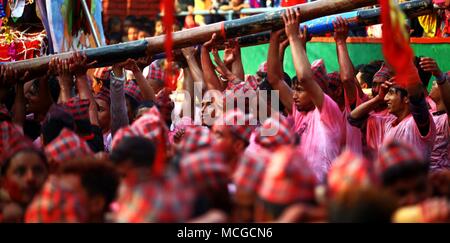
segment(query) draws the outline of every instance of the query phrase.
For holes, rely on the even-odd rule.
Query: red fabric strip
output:
[[[172,36],[174,21],[174,0],[163,0],[164,2],[163,9],[164,7],[163,25],[165,29],[165,41],[164,45],[166,56],[166,61],[167,61],[165,69],[166,77],[165,84],[166,82],[166,86],[170,91],[175,90],[176,86],[176,79],[173,74],[172,64],[173,60],[173,36]]]

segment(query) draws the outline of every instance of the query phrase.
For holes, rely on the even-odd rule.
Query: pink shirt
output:
[[[375,134],[380,134],[384,133],[384,137],[382,140],[382,144],[378,144],[378,149],[385,143],[392,140],[401,140],[407,143],[415,148],[423,154],[425,158],[429,158],[432,150],[436,135],[436,127],[430,113],[430,127],[429,132],[426,136],[422,136],[418,128],[412,115],[410,114],[404,119],[400,123],[396,124],[395,123],[397,119],[393,116],[371,116],[368,121],[367,130],[371,130]]]
[[[174,121],[174,123],[172,125],[172,130],[171,128],[168,132],[168,136],[170,144],[174,144],[174,135],[179,131],[187,128],[194,125],[194,124],[193,120],[189,117],[183,116],[180,120]]]
[[[343,112],[343,123],[345,124],[346,128],[345,133],[346,131],[344,145],[346,149],[348,149],[353,152],[358,154],[362,154],[363,153],[362,144],[362,133],[360,128],[353,126],[349,123],[347,119],[351,112],[351,108],[346,95],[345,91],[344,90],[345,96],[345,108]],[[368,99],[367,95],[363,94],[364,95],[358,94],[356,96],[356,107],[368,100]]]
[[[430,169],[433,171],[445,169],[450,169],[449,157],[450,153],[450,142],[449,144],[450,136],[450,130],[449,125],[448,116],[445,112],[444,114],[432,116],[436,125],[436,137],[431,155],[430,165]]]
[[[437,111],[436,104],[431,98],[430,96],[427,96],[426,99],[427,104],[429,105],[429,109],[431,113],[435,112]]]
[[[386,108],[385,110],[378,112],[374,112],[370,113],[370,115],[367,121],[366,132],[366,145],[368,149],[373,155],[377,154],[380,148],[384,138],[384,129],[382,129],[378,128],[377,123],[380,122],[387,122],[391,120],[393,121],[396,119],[395,116],[391,115]]]
[[[259,151],[263,150],[263,148],[255,142],[256,134],[257,134],[256,129],[251,133],[249,144],[249,145],[246,149],[247,152],[256,153]]]
[[[294,120],[294,129],[300,136],[300,143],[298,148],[308,159],[311,168],[319,180],[323,181],[334,159],[340,154],[342,145],[345,128],[341,118],[343,115],[338,106],[328,95],[324,94],[324,101],[320,112],[317,108],[308,112],[302,112],[298,111],[294,103],[292,110],[292,116]]]
[[[250,136],[249,145],[246,149],[247,152],[257,153],[261,151],[264,151],[267,150],[255,142],[256,137],[257,133],[257,129],[254,129]],[[289,117],[285,119],[288,119],[288,121],[290,117]],[[292,124],[293,124],[293,122],[289,123]],[[283,117],[284,119],[284,116]]]

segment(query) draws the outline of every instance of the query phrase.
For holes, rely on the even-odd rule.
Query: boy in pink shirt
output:
[[[421,151],[426,159],[429,159],[436,135],[436,127],[428,108],[422,83],[418,79],[417,82],[403,86],[387,81],[383,84],[377,96],[361,105],[350,113],[349,120],[353,125],[360,126],[366,121],[367,130],[372,132],[374,135],[383,134],[382,144],[392,140],[400,140],[409,144],[414,147],[417,151]],[[369,113],[383,101],[387,103],[388,111],[395,117],[389,116],[369,116]],[[416,72],[416,78],[420,79]],[[382,145],[378,144],[378,148]]]
[[[362,154],[362,134],[361,130],[355,127],[351,126],[347,119],[347,117],[353,109],[363,103],[367,98],[358,84],[357,86],[357,81],[354,75],[354,68],[347,49],[346,40],[348,36],[348,21],[339,17],[333,23],[335,32],[334,36],[340,69],[340,72],[328,73],[330,96],[338,103],[343,114],[343,122],[346,126],[345,143],[345,147],[358,154]]]
[[[330,97],[326,95],[318,84],[314,81],[311,66],[306,55],[306,42],[307,36],[305,30],[299,33],[299,13],[288,8],[283,18],[285,25],[285,31],[290,43],[295,68],[297,75],[297,81],[293,83],[293,90],[285,83],[277,72],[273,72],[271,68],[274,63],[271,57],[278,56],[269,54],[268,64],[269,68],[268,78],[272,88],[278,90],[280,94],[280,99],[285,107],[292,107],[292,112],[291,114],[294,119],[294,129],[300,136],[300,143],[298,149],[302,151],[308,158],[310,166],[318,180],[323,180],[334,159],[339,155],[344,134],[343,132],[345,128],[342,119],[335,119],[343,116],[338,106]],[[272,51],[278,53],[279,40],[272,38],[269,53]],[[274,65],[278,64],[276,59]]]
[[[442,73],[434,59],[425,57],[427,58],[421,58],[420,66],[425,70],[430,71],[436,78],[436,83],[434,84],[429,96],[433,100],[436,105],[435,113],[433,111],[433,118],[436,125],[436,141],[435,139],[433,150],[431,154],[430,167],[431,171],[444,170],[450,169],[449,157],[450,153],[450,133],[448,111],[450,107],[450,91],[449,74]]]

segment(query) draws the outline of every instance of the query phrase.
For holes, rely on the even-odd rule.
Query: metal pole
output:
[[[91,32],[92,33],[97,47],[101,47],[101,43],[99,39],[99,37],[94,26],[93,20],[89,9],[87,4],[85,0],[81,0],[82,6],[83,7],[83,11],[88,20],[89,25]]]

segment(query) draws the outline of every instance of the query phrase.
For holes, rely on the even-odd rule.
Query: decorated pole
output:
[[[306,26],[309,34],[313,35],[320,35],[334,31],[332,22],[338,17],[342,17],[348,21],[350,29],[378,24],[380,23],[380,8],[372,8],[374,9],[361,10],[355,11],[323,17],[305,22],[300,25],[300,29]],[[432,13],[434,9],[433,4],[431,0],[415,0],[398,4],[408,18],[413,18]],[[254,34],[237,38],[238,43],[242,47],[252,46],[269,43],[270,39],[270,31]]]
[[[245,18],[211,24],[173,33],[173,48],[182,48],[204,43],[209,40],[214,33],[221,39],[240,37],[283,27],[282,15],[285,9],[275,11],[256,15]],[[141,40],[85,50],[89,62],[96,61],[96,67],[108,66],[118,62],[124,61],[129,58],[138,58],[153,54],[164,52],[165,35],[164,35]],[[319,0],[314,2],[297,5],[293,7],[300,10],[302,22],[313,19],[352,10],[358,8],[376,4],[377,0]],[[69,58],[74,52],[68,52],[60,54],[4,64],[13,67],[21,76],[28,70],[31,76],[39,76],[46,72],[51,58],[56,57],[63,59]]]
[[[350,29],[378,24],[380,23],[380,8],[374,8],[372,9],[360,10],[322,17],[304,22],[305,23],[300,24],[300,28],[307,27],[308,34],[315,35],[319,35],[335,31],[334,30],[332,22],[338,17],[342,17],[348,21]],[[432,13],[434,9],[433,4],[431,0],[412,0],[414,1],[405,2],[399,5],[400,7],[408,18],[412,18]],[[259,33],[236,38],[240,47],[245,47],[259,45],[269,43],[271,31],[267,31]],[[165,53],[161,53],[153,56],[155,59],[161,59],[165,58]],[[217,48],[220,49],[224,49],[223,44]],[[282,39],[286,38],[282,35]]]

